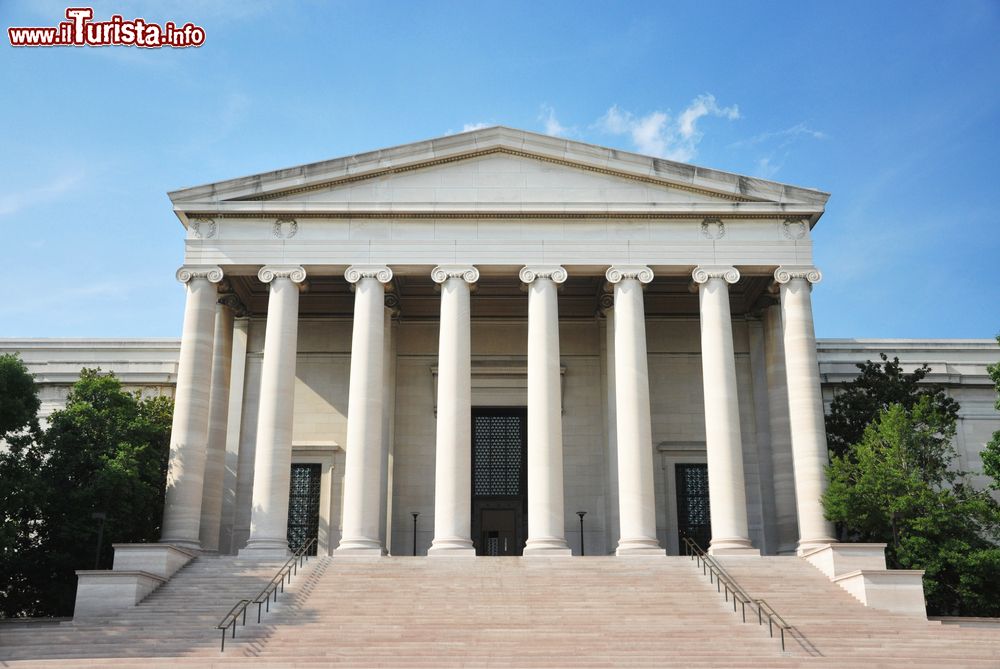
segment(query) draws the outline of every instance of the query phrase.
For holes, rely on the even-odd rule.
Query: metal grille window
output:
[[[473,495],[479,497],[516,497],[522,495],[522,488],[524,464],[523,460],[522,437],[524,426],[523,415],[496,415],[475,415],[473,421],[474,466],[473,473]]]
[[[676,478],[678,529],[680,538],[689,537],[704,549],[708,549],[711,536],[710,511],[707,464],[676,464]]]
[[[290,550],[297,551],[310,540],[318,536],[320,491],[321,483],[321,464],[292,464],[291,471],[287,537]],[[315,556],[317,548],[315,542],[308,553]]]

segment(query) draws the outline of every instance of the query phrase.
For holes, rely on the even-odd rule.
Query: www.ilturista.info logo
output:
[[[72,7],[65,10],[66,20],[53,27],[8,27],[8,34],[11,46],[18,47],[87,46],[133,46],[145,48],[170,47],[174,48],[199,47],[205,42],[206,34],[204,28],[189,22],[179,27],[175,22],[169,21],[162,25],[145,21],[141,18],[126,20],[120,15],[114,15],[107,21],[92,21],[94,13],[91,7]]]

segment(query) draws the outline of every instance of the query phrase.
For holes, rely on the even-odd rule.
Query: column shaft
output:
[[[789,416],[787,380],[784,357],[783,331],[780,305],[776,304],[767,308],[764,313],[764,329],[765,363],[768,393],[768,415],[772,464],[773,494],[776,520],[777,554],[794,554],[798,535]]]
[[[224,473],[223,482],[223,502],[222,507],[219,552],[223,554],[234,554],[241,545],[237,545],[235,541],[240,464],[240,444],[242,437],[243,414],[247,353],[248,318],[239,316],[234,322],[231,373]]]
[[[644,266],[612,266],[606,273],[607,280],[614,285],[614,370],[615,408],[617,431],[618,497],[620,535],[616,555],[639,555],[664,554],[656,535],[655,497],[653,474],[654,465],[643,293],[643,285],[653,281],[652,269]]]
[[[257,275],[270,287],[261,377],[255,453],[250,535],[247,545],[239,554],[284,556],[288,553],[287,528],[292,442],[294,396],[296,372],[299,290],[298,284],[306,279],[302,267],[266,266]]]
[[[348,281],[355,284],[355,304],[352,342],[343,507],[343,535],[335,555],[385,555],[385,549],[380,539],[380,513],[382,506],[379,499],[382,479],[382,444],[384,316],[385,283],[391,281],[392,271],[383,266],[351,266],[344,275]]]
[[[217,267],[186,266],[177,271],[177,278],[188,285],[177,378],[161,542],[177,544],[189,548],[200,548],[199,541],[202,495],[208,435],[209,403],[217,290],[215,284],[222,280],[222,271]]]
[[[203,551],[217,551],[219,547],[226,449],[233,342],[234,313],[232,308],[220,300],[216,307],[214,347],[211,376],[211,387],[209,403],[209,418],[208,443],[201,511],[200,542]]]
[[[565,539],[561,385],[557,284],[565,281],[567,276],[563,268],[557,266],[521,268],[520,279],[528,285],[528,420],[527,424],[528,496],[528,538],[523,552],[524,556],[541,555],[572,555]]]
[[[713,553],[753,550],[749,539],[740,419],[728,284],[738,282],[739,274],[734,267],[697,267],[692,275],[699,288],[701,328],[701,346],[705,403],[706,438],[712,537],[709,550]]]
[[[820,280],[821,274],[813,268],[778,267],[774,277],[780,285],[791,436],[799,530],[798,552],[802,553],[817,547],[835,542],[833,527],[825,518],[821,498],[827,484],[825,470],[828,460],[823,408],[811,303],[811,284]]]
[[[434,525],[434,538],[428,554],[436,556],[475,556],[471,535],[471,336],[470,285],[478,279],[478,270],[467,266],[439,266],[431,273],[434,280],[441,284],[441,310],[439,340]]]

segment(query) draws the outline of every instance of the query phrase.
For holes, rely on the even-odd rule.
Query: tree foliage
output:
[[[1000,490],[1000,430],[996,430],[993,434],[991,439],[985,447],[981,454],[984,472],[993,479],[992,488]],[[988,372],[994,383],[998,396],[995,402],[995,407],[1000,411],[1000,362],[987,366]],[[999,344],[1000,336],[996,336]]]
[[[956,454],[950,443],[955,432],[955,420],[951,405],[943,405],[930,393],[923,393],[908,407],[896,402],[881,410],[856,443],[841,455],[835,455],[829,468],[830,484],[823,500],[828,519],[842,524],[854,541],[887,543],[886,556],[889,568],[925,569],[924,586],[929,612],[934,614],[1000,616],[1000,508],[987,491],[973,489],[966,481],[966,474],[951,468]]]
[[[928,398],[936,410],[957,421],[959,405],[955,400],[947,396],[942,387],[935,385],[921,384],[931,369],[925,364],[910,373],[903,372],[898,357],[891,360],[882,352],[880,362],[867,361],[857,365],[860,371],[858,377],[842,386],[833,398],[826,420],[828,445],[834,455],[843,455],[848,452],[851,446],[861,441],[867,428],[891,405],[898,404],[909,410],[923,398]]]
[[[98,559],[101,568],[110,568],[113,543],[155,541],[159,534],[173,400],[166,398],[143,399],[123,389],[117,377],[85,368],[68,396],[65,408],[50,415],[48,427],[37,441],[24,446],[16,456],[19,468],[18,489],[3,500],[5,516],[16,510],[30,520],[18,533],[18,551],[4,556],[0,583],[2,602],[5,615],[70,615],[73,607],[77,570],[94,568],[98,521],[93,518],[94,512],[106,513],[102,552]]]

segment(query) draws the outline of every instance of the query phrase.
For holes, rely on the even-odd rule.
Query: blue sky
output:
[[[183,228],[170,210],[167,190],[439,136],[479,124],[505,124],[824,190],[833,194],[814,235],[816,261],[826,276],[814,292],[816,328],[820,337],[990,337],[1000,331],[1000,169],[1000,2],[985,0],[942,2],[349,2],[123,0],[93,3],[97,19],[116,13],[156,21],[195,22],[208,31],[200,49],[73,48],[17,49],[0,44],[0,263],[7,283],[0,304],[0,336],[180,336],[184,292],[172,276],[182,257]],[[50,1],[0,0],[0,24],[55,26],[67,5]]]

